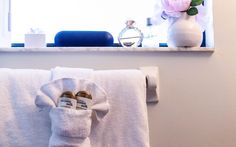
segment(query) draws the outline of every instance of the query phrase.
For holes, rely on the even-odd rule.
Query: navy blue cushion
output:
[[[60,47],[68,47],[87,46],[92,46],[90,47],[97,46],[113,46],[113,41],[114,41],[113,37],[109,32],[103,31],[61,31],[57,33],[54,39],[55,43],[55,46]]]

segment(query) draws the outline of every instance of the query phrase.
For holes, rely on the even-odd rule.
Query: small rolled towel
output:
[[[91,125],[92,119],[91,121],[92,110],[79,110],[64,108],[56,107],[51,109],[49,114],[50,116],[51,122],[51,126],[52,134],[49,141],[49,146],[52,147],[65,147],[69,146],[78,147],[90,147],[90,141],[88,137],[90,134],[91,129]]]
[[[58,79],[50,82],[42,86],[36,97],[35,102],[36,106],[42,109],[46,108],[50,108],[49,114],[51,121],[51,127],[52,133],[49,142],[49,147],[90,147],[90,139],[87,137],[90,135],[92,118],[93,118],[99,121],[108,113],[109,109],[109,104],[107,98],[106,93],[101,87],[97,85],[93,82],[89,80],[82,79],[68,78],[61,78],[63,79]],[[70,91],[74,93],[81,91],[88,91],[92,96],[92,103],[91,110],[78,110],[66,108],[57,107],[57,103],[60,96],[64,91]]]

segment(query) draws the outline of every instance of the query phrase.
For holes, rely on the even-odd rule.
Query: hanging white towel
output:
[[[106,91],[108,100],[110,105],[110,110],[106,117],[98,123],[93,121],[92,128],[90,138],[92,147],[150,147],[149,140],[149,133],[147,112],[146,97],[146,84],[145,75],[139,70],[102,70],[100,71],[95,71],[93,80],[99,85]]]
[[[39,112],[37,107],[35,106],[34,102],[38,89],[46,82],[50,81],[50,71],[44,70],[18,69],[10,69],[0,68],[0,110],[0,147],[47,147],[48,145],[50,134],[50,120],[47,112]]]
[[[140,70],[101,70],[92,72],[91,81],[93,81],[106,92],[106,96],[110,106],[109,112],[103,118],[104,110],[102,101],[96,101],[93,108],[97,113],[97,118],[101,120],[99,121],[93,118],[90,136],[89,135],[91,147],[149,147],[149,136],[147,116],[146,95],[146,88],[145,77]],[[45,83],[49,83],[53,76],[52,71],[40,70],[22,70],[0,69],[0,93],[1,99],[0,106],[2,110],[0,113],[0,117],[5,119],[0,119],[0,146],[8,146],[15,147],[19,146],[30,147],[47,147],[51,136],[51,125],[49,114],[50,110],[55,107],[55,99],[53,95],[47,97],[45,92],[49,92],[50,91],[40,92],[42,101],[35,101],[36,94],[40,87]],[[37,109],[35,102],[36,102],[38,106],[45,109]],[[73,138],[68,137],[73,140],[69,142],[74,142]],[[65,77],[65,73],[61,74]]]

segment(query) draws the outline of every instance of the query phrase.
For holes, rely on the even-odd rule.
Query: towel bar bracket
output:
[[[151,66],[147,67],[141,67],[139,68],[143,73],[146,77],[146,102],[149,103],[158,103],[159,101],[159,71],[158,67],[154,66]]]

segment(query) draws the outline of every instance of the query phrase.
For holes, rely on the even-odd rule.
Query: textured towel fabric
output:
[[[96,117],[96,119],[99,120],[105,116],[108,110],[108,107],[109,107],[107,99],[103,94],[105,94],[104,90],[103,90],[98,86],[101,86],[102,85],[97,86],[95,83],[97,82],[95,81],[94,80],[94,70],[89,68],[78,68],[60,67],[56,67],[51,70],[52,74],[52,80],[71,78],[72,79],[81,79],[90,80],[86,82],[89,82],[91,80],[95,82],[94,84],[93,82],[89,84],[80,83],[79,85],[91,85],[86,88],[90,88],[88,90],[92,92],[95,97],[99,97],[95,99],[93,99],[93,104],[92,109],[95,113]],[[49,88],[45,87],[45,90]],[[76,87],[75,85],[76,89],[79,89]],[[94,91],[98,91],[97,92],[93,92]],[[84,87],[80,88],[83,89],[83,88]],[[61,89],[58,90],[61,91]],[[59,95],[55,96],[58,97],[58,96]],[[66,87],[68,86],[63,86]],[[53,92],[48,92],[51,93]],[[48,93],[47,91],[46,93]],[[105,106],[106,104],[107,106]],[[104,113],[105,111],[106,113]],[[54,101],[55,103],[55,100]]]
[[[109,112],[105,118],[99,122],[93,121],[92,124],[92,128],[90,138],[92,147],[150,147],[149,140],[149,133],[147,112],[146,97],[146,86],[145,77],[143,73],[139,70],[103,70],[101,71],[95,71],[93,80],[99,85],[106,91],[108,100],[110,105],[110,109]]]
[[[107,96],[110,106],[109,112],[106,117],[99,122],[95,121],[92,122],[92,128],[90,138],[92,147],[149,147],[149,132],[147,115],[146,94],[146,78],[144,74],[139,70],[99,70],[93,72],[93,76],[88,76],[106,91]],[[53,72],[51,77],[56,77],[55,79],[59,78],[68,77],[72,78],[80,70],[78,69],[68,70],[68,68],[56,68],[58,69],[53,71],[61,71],[59,72]],[[63,71],[64,74],[58,74]],[[99,105],[95,105],[99,108]]]
[[[90,142],[89,138],[91,127],[92,116],[92,112],[94,112],[94,120],[100,120],[107,114],[109,110],[109,106],[106,95],[105,91],[98,86],[90,80],[81,79],[65,78],[61,78],[63,79],[58,79],[50,82],[42,86],[38,94],[35,102],[38,107],[42,108],[50,108],[50,113],[52,136],[51,134],[49,145],[50,147],[54,147],[61,146],[68,147],[72,146],[77,147],[90,147]],[[64,91],[70,91],[74,93],[81,91],[86,91],[92,95],[92,103],[91,110],[77,110],[65,108],[61,108],[57,107],[57,103],[60,96]]]
[[[72,109],[55,107],[51,109],[50,114],[52,132],[52,136],[50,137],[49,146],[52,147],[56,147],[60,146],[65,147],[69,146],[82,147],[90,147],[90,141],[88,137],[89,137],[91,128],[91,118],[92,110],[76,110]]]
[[[91,121],[91,117],[92,111],[90,110],[77,110],[65,108],[55,107],[57,108],[52,108],[50,112],[50,116],[52,124],[52,131],[59,135],[64,136],[70,137],[74,137],[85,138],[89,136],[90,132]]]
[[[40,87],[46,82],[50,81],[50,71],[43,70],[17,69],[7,69],[1,68],[0,71],[0,99],[1,97],[0,106],[0,147],[48,147],[49,138],[51,133],[50,128],[50,121],[49,116],[47,110],[39,112],[37,108],[34,103],[37,92]]]
[[[85,91],[89,92],[92,96],[93,97],[91,111],[92,109],[96,117],[94,117],[98,120],[102,119],[108,112],[109,110],[109,105],[106,93],[102,88],[93,82],[89,80],[81,79],[67,78],[64,78],[52,81],[51,81],[43,85],[40,89],[36,98],[35,103],[38,107],[43,109],[46,108],[51,108],[56,107],[58,100],[63,91],[71,91],[75,93],[79,91]]]
[[[52,80],[55,80],[63,78],[72,78],[79,79],[77,78],[82,79],[90,79],[91,81],[93,74],[93,69],[87,68],[76,68],[60,67],[54,67],[56,68],[51,69],[52,75]]]
[[[109,113],[104,117],[103,113],[104,109],[101,101],[94,102],[94,106],[93,108],[97,113],[97,117],[101,118],[99,122],[92,117],[92,126],[90,135],[91,147],[149,147],[149,137],[146,106],[146,99],[145,76],[138,70],[103,70],[101,71],[93,71],[91,80],[95,82],[100,87],[106,91],[106,95],[110,105]],[[55,107],[54,98],[46,99],[45,93],[42,92],[42,100],[38,105],[42,108],[38,109],[35,104],[35,99],[37,92],[43,84],[50,82],[52,75],[50,71],[38,70],[22,70],[0,69],[0,92],[1,100],[0,105],[1,109],[0,114],[1,119],[0,120],[0,146],[7,147],[47,147],[51,136],[51,123],[49,115],[50,110]],[[82,142],[87,140],[81,140],[70,137],[59,136],[55,133],[55,137],[62,137],[58,141],[59,145],[65,137],[69,142],[78,141]]]

